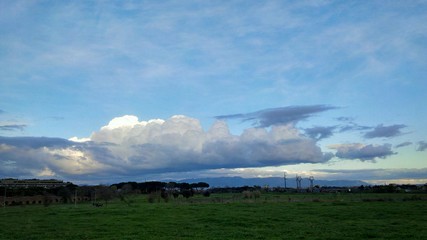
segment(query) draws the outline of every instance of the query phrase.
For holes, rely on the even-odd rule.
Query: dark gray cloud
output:
[[[427,142],[423,141],[419,141],[418,144],[417,149],[415,150],[420,151],[425,151],[427,148]]]
[[[18,130],[22,131],[28,126],[24,124],[6,124],[4,125],[0,125],[0,130],[3,131],[14,131]]]
[[[369,144],[371,145],[355,144],[341,144],[335,146],[329,147],[337,150],[335,156],[342,159],[358,159],[362,161],[373,160],[377,158],[385,158],[392,155],[397,154],[391,150],[391,144],[375,145]]]
[[[398,124],[387,126],[383,126],[385,125],[381,124],[377,126],[371,131],[367,132],[364,136],[366,138],[388,138],[395,137],[401,135],[402,135],[401,129],[405,128],[407,126],[403,124]]]
[[[408,142],[404,142],[399,144],[395,146],[395,148],[399,148],[407,146],[413,144],[412,142],[406,141]]]
[[[4,137],[0,136],[0,144],[4,144],[10,146],[21,148],[32,148],[53,147],[67,147],[71,145],[75,145],[75,143],[65,139],[59,138],[37,137]]]
[[[317,126],[310,128],[306,128],[305,131],[306,135],[307,135],[311,138],[318,140],[320,140],[326,138],[327,138],[333,135],[333,132],[336,128],[336,126],[323,127],[321,126]]]
[[[318,113],[338,108],[336,107],[325,105],[312,105],[310,106],[292,106],[276,108],[266,109],[255,112],[249,113],[243,113],[227,115],[216,116],[217,119],[240,119],[243,121],[252,121],[254,126],[261,127],[267,127],[275,125],[279,125],[291,123],[295,123],[308,118],[312,116],[316,113]]]
[[[360,125],[354,122],[355,119],[351,117],[339,117],[335,119],[341,122],[344,122],[345,124],[339,126],[339,132],[354,131],[362,131],[372,129],[372,127]]]

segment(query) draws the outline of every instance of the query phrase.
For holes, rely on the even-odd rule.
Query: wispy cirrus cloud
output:
[[[414,143],[407,141],[396,145],[395,148],[399,148],[411,145]]]
[[[363,131],[367,130],[372,129],[372,127],[360,125],[356,123],[352,122],[345,125],[340,126],[340,132],[355,131]]]
[[[253,122],[253,125],[257,127],[267,127],[277,125],[290,124],[290,123],[294,124],[300,121],[307,119],[317,113],[318,113],[334,109],[338,108],[337,107],[325,105],[310,105],[308,106],[292,106],[266,109],[254,112],[248,113],[242,113],[216,116],[217,119],[239,119],[243,121],[249,121]]]
[[[353,122],[354,120],[354,118],[353,117],[349,117],[341,116],[342,117],[337,117],[336,120],[344,122]]]
[[[15,116],[9,112],[7,112],[4,110],[0,109],[0,117],[1,115],[0,122],[0,132],[5,132],[24,131],[28,126],[28,125],[25,121],[17,120],[20,117]],[[1,93],[0,96],[1,98]]]
[[[355,119],[352,117],[339,117],[335,119],[337,120],[344,123],[339,126],[339,132],[356,131],[362,131],[372,129],[372,127],[360,125],[356,123],[355,124]]]
[[[28,125],[22,124],[0,124],[0,131],[16,131],[18,130],[23,131],[27,126]]]

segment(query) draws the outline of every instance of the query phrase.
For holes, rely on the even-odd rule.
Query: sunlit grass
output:
[[[146,196],[136,196],[129,199],[130,205],[116,200],[103,207],[97,208],[87,203],[76,205],[66,205],[7,207],[0,210],[0,239],[365,239],[369,238],[384,239],[424,239],[427,234],[427,204],[426,200],[404,201],[409,195],[373,195],[365,194],[361,196],[339,195],[306,195],[263,194],[257,199],[243,199],[237,194],[219,194],[206,198],[197,196],[196,198],[172,200],[167,203],[148,203]],[[372,199],[364,202],[363,199]],[[380,197],[387,200],[383,202]]]

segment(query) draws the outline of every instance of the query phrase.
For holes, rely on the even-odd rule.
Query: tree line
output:
[[[168,182],[152,181],[147,182],[139,182],[141,183],[133,182],[124,182],[113,184],[112,183],[111,187],[115,187],[121,191],[133,191],[137,193],[147,194],[164,190],[175,191],[179,191],[181,192],[187,190],[191,190],[199,192],[209,188],[209,184],[204,182],[193,183],[179,182]]]
[[[68,183],[64,186],[52,188],[36,187],[20,188],[0,187],[0,193],[7,197],[27,197],[44,195],[42,196],[57,196],[61,197],[63,203],[70,203],[84,201],[91,201],[93,202],[104,201],[106,205],[111,200],[114,198],[119,197],[123,200],[125,195],[132,194],[150,194],[157,193],[164,199],[169,198],[169,196],[177,197],[181,195],[186,198],[192,197],[195,193],[204,193],[205,196],[211,194],[205,190],[209,188],[209,184],[204,182],[193,183],[177,182],[170,182],[151,181],[147,182],[123,182],[110,185],[84,186],[79,186],[72,183]]]

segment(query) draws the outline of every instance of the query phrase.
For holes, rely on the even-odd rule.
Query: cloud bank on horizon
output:
[[[284,123],[276,124],[269,130],[260,127],[247,129],[239,136],[231,134],[225,121],[217,120],[207,132],[203,130],[199,120],[181,115],[176,115],[166,120],[156,119],[140,122],[136,116],[126,115],[111,120],[108,124],[85,139],[72,138],[69,140],[53,138],[13,137],[0,137],[0,157],[8,160],[3,162],[2,175],[30,175],[88,176],[109,174],[120,175],[135,175],[147,173],[155,173],[188,171],[204,169],[272,166],[302,163],[308,163],[325,162],[332,157],[332,153],[323,153],[315,141],[303,135],[290,123]],[[272,114],[270,118],[276,118],[278,114]],[[303,111],[300,118],[305,118]],[[263,120],[270,120],[263,115]]]
[[[61,177],[83,181],[93,179],[107,179],[113,177],[129,177],[144,174],[157,174],[206,170],[278,166],[306,163],[324,163],[335,157],[341,159],[368,161],[374,161],[379,158],[384,159],[396,153],[391,150],[391,144],[372,144],[366,145],[361,143],[339,144],[328,146],[337,153],[323,151],[317,142],[323,138],[327,138],[335,127],[305,129],[305,132],[297,127],[298,122],[309,118],[311,114],[334,109],[321,105],[313,106],[296,106],[263,110],[247,114],[220,116],[206,132],[198,119],[176,114],[168,119],[139,120],[136,116],[130,115],[115,118],[86,138],[73,137],[69,139],[38,137],[0,137],[0,159],[7,159],[1,163],[0,176],[18,176]],[[245,129],[240,135],[232,135],[224,118],[237,118],[256,122],[256,126]],[[397,127],[402,125],[394,125],[389,127],[395,136]],[[419,151],[425,150],[421,142]],[[380,131],[382,135],[390,135]]]

